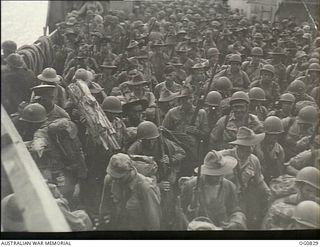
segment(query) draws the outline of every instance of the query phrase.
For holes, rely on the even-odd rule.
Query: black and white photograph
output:
[[[320,109],[320,0],[199,0],[45,1],[8,1],[1,1],[1,236],[13,238],[34,233],[52,233],[72,239],[159,239],[202,239],[205,233],[207,239],[234,239],[242,236],[246,239],[259,239],[259,232],[270,238],[315,239],[320,232]],[[318,245],[316,241],[297,245]]]

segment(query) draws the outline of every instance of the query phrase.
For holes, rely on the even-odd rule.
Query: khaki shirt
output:
[[[231,113],[229,118],[228,120],[226,115],[222,117],[217,121],[216,125],[212,130],[210,134],[209,144],[212,149],[217,149],[226,148],[230,147],[229,142],[236,140],[236,135],[238,131],[241,126],[245,126],[245,122],[240,122],[236,120],[233,113]],[[247,127],[251,129],[256,133],[261,133],[264,131],[262,122],[259,120],[257,116],[250,114],[248,116],[248,120]]]
[[[153,183],[151,178],[148,178],[138,173],[137,173],[133,180],[127,185],[123,186],[110,178],[108,174],[105,178],[104,181],[102,196],[100,206],[100,216],[109,215],[112,217],[112,229],[117,230],[135,230],[139,231],[148,230],[160,230],[161,209],[160,204],[160,192],[158,187]]]

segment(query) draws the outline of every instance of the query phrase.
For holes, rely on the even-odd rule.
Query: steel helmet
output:
[[[3,50],[7,50],[13,52],[15,52],[17,50],[17,46],[16,42],[9,40],[7,40],[3,42],[2,45],[1,44]]]
[[[219,55],[220,53],[218,49],[216,48],[209,48],[207,52],[207,57],[210,57],[215,55]]]
[[[254,35],[254,39],[263,39],[263,35],[261,33],[257,33]]]
[[[248,95],[250,100],[265,101],[266,99],[264,90],[259,87],[254,87],[250,89]]]
[[[320,205],[317,203],[313,201],[301,201],[296,207],[294,211],[293,216],[292,218],[299,223],[306,226],[317,229],[320,228]]]
[[[150,121],[144,121],[140,123],[137,128],[137,139],[153,139],[159,137],[160,134],[159,133],[158,127],[152,122]]]
[[[316,58],[320,59],[320,56],[318,52],[312,52],[310,56],[310,58]]]
[[[311,64],[315,63],[319,65],[320,60],[318,59],[320,58],[311,58],[308,60],[309,66],[309,68]]]
[[[49,82],[56,82],[60,81],[60,79],[57,75],[56,70],[52,68],[45,68],[40,75],[37,76],[38,79],[42,81]]]
[[[316,107],[312,106],[305,106],[299,111],[298,116],[298,123],[308,123],[312,124],[316,123],[318,116],[318,112]]]
[[[242,91],[238,91],[234,93],[233,94],[231,97],[230,103],[231,105],[238,101],[243,101],[247,103],[248,105],[250,102],[248,94]]]
[[[214,86],[217,90],[222,91],[227,91],[232,89],[233,87],[232,83],[228,77],[221,77],[216,80],[218,81],[215,81]]]
[[[303,182],[317,189],[320,189],[320,183],[319,185],[320,177],[320,172],[317,168],[310,166],[306,166],[308,167],[305,167],[298,172],[296,176],[296,182]]]
[[[77,70],[75,73],[74,77],[75,79],[79,79],[85,81],[87,81],[89,78],[89,74],[88,76],[87,70],[86,70],[82,68],[78,69]]]
[[[296,93],[300,94],[305,92],[306,90],[306,86],[304,82],[300,80],[295,80],[289,84],[287,91],[291,93]]]
[[[258,47],[254,47],[253,49],[252,47],[251,54],[253,56],[263,56],[263,52],[262,48]]]
[[[230,64],[232,62],[236,62],[241,63],[242,61],[241,56],[237,54],[232,54],[229,59]]]
[[[102,107],[103,111],[113,113],[121,113],[122,111],[122,107],[120,99],[115,96],[109,96],[105,98],[102,104]]]
[[[270,116],[266,118],[264,123],[265,131],[268,134],[279,134],[283,132],[284,132],[283,123],[282,125],[281,119],[275,116]]]
[[[21,117],[20,120],[31,123],[41,123],[46,121],[47,119],[47,113],[45,109],[41,104],[37,103],[33,103],[24,107],[24,108],[22,111]]]
[[[293,94],[289,93],[285,93],[281,95],[279,99],[280,102],[290,102],[294,103],[295,101],[295,96]]]
[[[274,75],[275,73],[275,69],[273,65],[269,64],[265,64],[261,70],[260,69],[260,73],[263,71],[267,71],[272,73]]]
[[[206,98],[205,103],[208,105],[216,107],[219,106],[222,99],[222,97],[220,93],[216,91],[212,91],[210,92],[209,92]]]
[[[308,68],[309,71],[318,71],[319,73],[320,69],[320,65],[317,63],[311,63]]]

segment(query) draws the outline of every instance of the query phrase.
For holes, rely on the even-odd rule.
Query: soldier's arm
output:
[[[210,149],[219,150],[221,149],[221,145],[223,141],[224,123],[226,117],[224,116],[225,117],[221,117],[217,122],[215,126],[212,130],[210,134],[209,141],[209,145]]]
[[[207,113],[202,109],[200,109],[199,114],[200,124],[199,128],[201,137],[204,139],[207,139],[208,136],[210,131],[209,128],[208,124]]]
[[[226,204],[226,206],[229,218],[229,223],[235,223],[237,228],[232,230],[245,230],[246,228],[246,217],[244,213],[241,210],[239,203],[239,201],[236,190],[236,186],[231,182],[230,182],[226,189],[228,190],[227,206]]]
[[[254,155],[253,161],[255,165],[255,169],[254,182],[256,184],[258,191],[260,191],[262,198],[267,201],[269,200],[271,195],[271,191],[267,184],[265,183],[264,178],[261,171],[261,167],[259,159],[255,156]]]
[[[168,129],[168,130],[172,130],[173,128],[172,119],[171,114],[172,116],[172,109],[168,111],[165,116],[162,124],[163,126],[164,127]]]
[[[147,226],[147,230],[160,230],[161,213],[160,200],[160,193],[159,188],[155,185],[147,183],[143,183],[142,186],[141,191],[142,193],[143,207],[146,218]]]
[[[247,89],[249,86],[251,82],[246,72],[242,71],[244,84],[244,88]]]
[[[175,164],[177,163],[186,157],[186,153],[185,153],[184,149],[174,142],[167,140],[168,146],[171,152],[172,158],[173,163]]]
[[[289,175],[290,175],[297,176],[295,175],[299,172],[298,171],[305,167],[309,165],[310,164],[308,164],[311,157],[311,150],[306,150],[293,157],[286,163],[287,167],[286,170]]]
[[[111,183],[112,181],[110,175],[107,174],[104,179],[103,189],[101,194],[101,198],[99,208],[99,215],[101,219],[105,216],[111,216],[113,205],[113,201],[111,195]]]

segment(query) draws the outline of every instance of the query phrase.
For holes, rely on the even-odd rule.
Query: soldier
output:
[[[169,130],[182,134],[186,138],[184,139],[185,143],[184,144],[188,146],[190,151],[188,154],[191,158],[187,161],[191,163],[191,164],[186,165],[183,169],[182,172],[190,175],[193,169],[194,164],[192,162],[196,160],[199,156],[198,143],[200,139],[204,140],[208,133],[208,125],[206,112],[201,108],[197,114],[196,119],[194,124],[190,122],[194,116],[195,112],[195,107],[192,103],[193,101],[193,97],[191,88],[187,87],[183,87],[179,94],[177,96],[179,105],[169,110],[165,117],[163,121],[163,126]]]
[[[309,166],[313,166],[317,168],[318,169],[320,169],[320,138],[319,134],[317,135],[316,135],[311,145],[311,148],[298,154],[290,159],[287,163],[284,164],[286,168],[287,173],[291,175],[296,176],[299,171],[305,167]]]
[[[306,167],[299,171],[297,175],[295,184],[297,189],[297,193],[279,199],[272,203],[263,221],[262,226],[263,230],[281,229],[285,229],[292,223],[292,219],[293,213],[295,209],[298,204],[304,201],[310,201],[319,202],[319,194],[320,186],[319,188],[320,171],[313,167]]]
[[[307,57],[308,57],[306,53],[302,51],[298,51],[296,55],[296,63],[288,65],[286,69],[286,75],[288,83],[289,84],[293,81],[299,77],[303,76],[304,73],[306,68],[305,67],[307,64]]]
[[[295,209],[293,213],[293,217],[294,222],[292,226],[287,229],[302,230],[311,229],[315,230],[320,228],[320,224],[319,220],[320,216],[319,211],[320,213],[320,207],[318,203],[311,201],[303,201],[298,204]]]
[[[145,85],[148,83],[142,76],[138,75],[134,77],[132,77],[134,78],[126,83],[131,91],[128,95],[124,95],[127,102],[144,99],[147,100],[148,104],[146,111],[146,116],[148,120],[154,120],[155,118],[155,106],[156,106],[154,94],[147,89]]]
[[[8,56],[6,60],[8,64],[1,68],[1,82],[2,80],[1,87],[2,91],[1,92],[2,103],[8,114],[11,114],[17,112],[19,104],[23,101],[28,102],[30,98],[31,94],[30,89],[37,84],[34,83],[35,77],[32,71],[26,68],[23,59],[18,53],[13,53]]]
[[[169,61],[168,65],[169,65],[173,66],[175,72],[175,76],[174,81],[181,85],[185,80],[187,77],[187,75],[185,71],[182,67],[183,67],[183,65],[178,57],[174,57]]]
[[[297,103],[301,101],[314,101],[312,97],[306,93],[306,84],[302,81],[297,79],[290,83],[290,84],[287,89],[287,91],[295,96],[295,103]]]
[[[249,91],[248,95],[249,97],[250,102],[249,107],[249,113],[257,116],[260,121],[264,121],[267,116],[268,112],[267,108],[263,105],[265,103],[266,99],[264,91],[261,88],[257,87],[252,87]]]
[[[132,164],[133,162],[129,156],[123,153],[119,153],[112,156],[107,168],[107,175],[105,176],[103,189],[100,206],[100,218],[113,230],[134,230],[138,231],[153,230],[160,230],[161,213],[160,202],[160,192],[158,187],[153,183],[151,179],[139,174]]]
[[[297,78],[297,80],[300,80],[304,82],[306,86],[306,93],[310,95],[312,90],[316,87],[319,86],[320,71],[320,67],[319,63],[311,63],[308,68],[306,75],[302,76]]]
[[[258,158],[253,153],[253,147],[261,142],[265,138],[265,133],[256,134],[250,129],[246,127],[240,127],[237,134],[237,139],[229,144],[235,145],[235,147],[231,149],[227,149],[220,151],[222,155],[227,155],[237,159],[237,166],[233,169],[233,173],[228,178],[235,183],[239,195],[241,208],[247,218],[247,225],[249,229],[257,229],[266,210],[266,206],[271,195],[270,189],[269,189],[264,180],[260,163]],[[256,204],[252,204],[253,201],[257,202]]]
[[[229,147],[229,142],[235,140],[238,129],[242,126],[247,126],[252,129],[257,133],[263,132],[263,125],[255,115],[249,114],[249,98],[247,94],[241,91],[234,93],[231,98],[230,102],[231,108],[231,113],[225,116],[223,116],[217,121],[216,125],[212,130],[210,134],[210,138],[209,143],[211,149],[220,150]]]
[[[287,161],[294,156],[300,152],[308,149],[309,142],[310,136],[314,133],[318,115],[318,112],[316,108],[312,106],[306,106],[301,109],[298,114],[297,118],[292,118],[288,117],[282,120],[285,131],[285,133],[282,146],[285,147],[286,161]]]
[[[235,185],[227,179],[223,177],[231,172],[237,164],[237,160],[232,157],[223,155],[213,150],[208,153],[204,159],[204,163],[201,167],[201,171],[200,178],[192,177],[183,184],[181,195],[181,199],[182,207],[189,219],[201,216],[207,217],[212,221],[214,225],[222,228],[225,230],[242,230],[246,229],[246,218],[240,208]],[[195,172],[200,172],[200,171],[197,167]]]
[[[176,97],[179,94],[177,93],[173,93],[167,89],[165,88],[161,91],[160,96],[160,97],[157,103],[159,108],[160,114],[159,118],[161,124],[162,123],[165,116],[169,110],[176,106],[177,106]]]
[[[163,75],[164,73],[165,66],[168,62],[169,61],[169,57],[162,51],[162,47],[164,47],[164,45],[162,41],[160,40],[156,40],[155,42],[151,44],[152,52],[151,56],[150,57],[150,62],[152,66],[154,74],[155,78],[156,76],[157,81],[164,81]]]
[[[120,117],[119,117],[122,112],[122,107],[121,102],[118,97],[113,96],[109,96],[104,99],[104,100],[102,104],[102,108],[110,122],[111,122],[113,127],[115,130],[115,137],[122,150],[124,151],[126,147],[128,136],[126,128],[126,126]]]
[[[264,139],[256,148],[254,153],[258,157],[261,164],[262,172],[265,181],[268,185],[272,178],[276,178],[285,173],[284,160],[285,156],[283,147],[279,144],[277,139],[282,132],[283,134],[283,126],[281,120],[277,117],[271,116],[265,119],[264,126],[266,135]]]
[[[128,150],[128,154],[133,155],[141,155],[152,156],[158,165],[158,183],[161,193],[162,202],[161,204],[163,215],[162,229],[171,229],[173,225],[175,204],[175,200],[177,193],[177,175],[180,169],[181,161],[186,157],[185,151],[178,145],[174,142],[166,138],[162,134],[161,138],[157,127],[153,122],[145,121],[138,125],[137,132],[137,141],[132,144]]]
[[[186,79],[184,85],[191,87],[195,95],[195,96],[199,96],[205,82],[207,80],[206,75],[204,71],[204,65],[201,63],[196,63],[191,69],[191,73]],[[197,99],[195,99],[194,103],[197,104]]]
[[[140,100],[136,100],[124,103],[123,106],[123,111],[125,115],[127,117],[124,121],[127,127],[137,127],[144,119],[145,121],[145,110],[148,106],[148,102],[146,99],[142,99]]]
[[[275,110],[269,112],[268,115],[269,116],[276,116],[280,118],[281,119],[288,117],[293,117],[292,114],[294,109],[295,99],[294,95],[290,93],[285,93],[281,95],[280,96],[279,100],[275,105]]]
[[[164,71],[164,75],[166,79],[165,81],[158,84],[155,88],[154,93],[156,100],[158,100],[162,91],[165,89],[166,89],[173,93],[176,93],[180,91],[182,87],[181,85],[176,83],[174,80],[174,79],[176,75],[174,68],[174,67],[169,65],[168,67],[167,65]]]
[[[208,66],[207,75],[208,78],[211,78],[213,71],[214,66],[215,68],[216,63],[220,62],[219,61],[220,52],[219,51],[217,48],[210,48],[207,50],[206,57],[209,62]],[[220,65],[218,65],[216,71],[219,71],[220,69]]]
[[[246,61],[242,63],[242,70],[247,73],[248,76],[251,82],[253,82],[256,80],[260,79],[260,72],[263,66],[262,62],[261,64],[261,59],[263,56],[263,50],[259,47],[254,47],[253,49],[252,47],[251,54],[252,60],[250,61]]]
[[[280,88],[278,84],[273,79],[275,74],[275,70],[273,66],[269,64],[265,64],[260,71],[261,79],[255,81],[250,84],[250,88],[255,87],[259,87],[263,89],[267,100],[266,105],[267,107],[272,109],[275,102],[279,97],[280,95]]]
[[[54,85],[56,89],[55,88],[55,92],[54,103],[62,108],[65,108],[66,103],[67,99],[66,91],[65,90],[59,83],[61,80],[61,79],[57,74],[55,69],[51,68],[46,68],[42,71],[43,72],[36,77],[40,80],[40,81],[42,85]]]
[[[14,124],[17,129],[24,142],[32,141],[35,131],[42,127],[44,125],[48,118],[47,117],[47,113],[44,107],[38,103],[31,103],[33,104],[29,104],[23,108],[20,115],[18,121]]]
[[[114,65],[113,66],[112,61],[105,60],[104,59],[103,64],[100,65],[102,73],[97,75],[96,77],[97,83],[98,83],[104,88],[104,92],[108,95],[110,95],[110,93],[113,87],[117,86],[117,79],[114,73],[117,68],[118,67]]]
[[[216,124],[216,123],[221,116],[221,113],[220,104],[222,100],[222,95],[217,91],[212,91],[210,92],[209,92],[205,100],[205,109],[207,113],[208,118],[208,122],[209,130],[211,131]]]
[[[277,82],[280,87],[280,91],[282,94],[287,87],[286,72],[286,68],[284,64],[282,63],[282,59],[284,55],[283,49],[280,47],[276,47],[273,51],[269,53],[272,57],[270,64],[274,67],[275,71],[274,75],[275,81],[276,82]]]
[[[226,67],[226,68],[221,70],[215,77],[215,78],[219,78],[220,77],[225,76],[229,78],[233,85],[233,90],[235,91],[248,89],[248,88],[250,84],[250,80],[248,77],[247,73],[242,70],[241,67],[241,56],[237,54],[232,54],[229,60],[230,66]]]
[[[56,86],[50,85],[38,85],[40,86],[33,87],[32,90],[34,94],[34,101],[38,102],[39,103],[45,108],[47,112],[48,122],[51,122],[59,118],[65,118],[70,119],[70,117],[68,113],[63,109],[59,106],[54,103]]]
[[[1,65],[6,65],[7,63],[7,61],[6,60],[9,55],[13,53],[16,53],[17,47],[17,46],[16,42],[9,40],[7,40],[2,42],[1,47],[3,51],[3,55],[1,55]]]
[[[183,69],[184,69],[187,75],[189,75],[191,72],[191,68],[195,63],[190,57],[189,59],[188,54],[187,56],[189,50],[185,45],[176,51],[176,52],[179,57],[180,60],[183,65]]]

